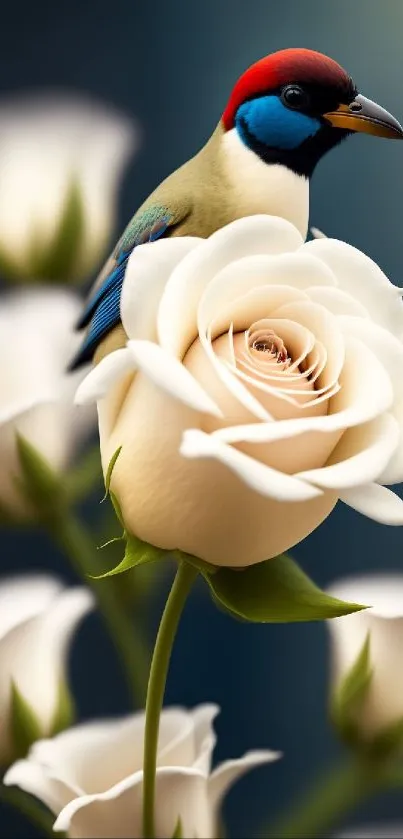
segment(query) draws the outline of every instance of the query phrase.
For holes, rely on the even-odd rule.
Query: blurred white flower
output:
[[[123,171],[137,142],[137,134],[130,120],[108,108],[85,98],[43,95],[32,98],[16,98],[0,105],[0,264],[6,272],[30,279],[63,279],[52,275],[52,265],[46,267],[48,255],[53,249],[70,202],[70,215],[64,237],[73,236],[74,254],[63,249],[64,267],[72,279],[77,279],[93,270],[102,258],[115,223],[117,191]],[[48,277],[32,276],[33,272],[40,271],[42,262]],[[77,231],[77,224],[83,225],[79,237]]]
[[[74,407],[73,400],[78,381],[78,377],[66,373],[66,367],[77,344],[77,337],[73,332],[73,325],[80,311],[80,297],[67,289],[36,288],[29,291],[10,292],[1,298],[0,315],[0,506],[14,513],[23,512],[21,494],[14,483],[19,470],[16,448],[16,430],[28,440],[47,460],[56,471],[63,470],[93,426],[96,418],[94,411],[81,411]]]
[[[354,600],[372,607],[365,610],[327,622],[331,640],[331,660],[333,689],[337,689],[358,658],[367,638],[369,638],[369,660],[372,676],[354,720],[359,731],[366,739],[370,739],[384,729],[403,718],[403,574],[375,575],[345,578],[333,584],[328,591],[334,596],[348,600]]]
[[[57,715],[61,689],[65,685],[67,657],[72,637],[78,623],[93,607],[93,596],[85,587],[66,589],[58,579],[51,576],[29,574],[0,580],[0,764],[4,764],[12,758],[14,750],[12,723],[12,685],[16,687],[20,695],[33,712],[39,725],[42,737],[50,733]]]
[[[18,761],[7,773],[4,780],[6,785],[16,785],[40,799],[58,816],[53,830],[67,831],[70,837],[105,839],[135,839],[142,836],[142,802],[144,714],[140,713],[123,719],[95,722],[74,727],[52,739],[39,742],[32,747],[26,760]],[[216,740],[212,723],[219,709],[213,705],[201,705],[190,711],[180,708],[163,709],[161,718],[156,786],[156,834],[159,838],[172,836],[180,818],[183,836],[205,839],[216,836],[217,818],[221,801],[232,784],[253,767],[275,760],[279,755],[269,751],[249,752],[239,759],[226,761],[211,772],[212,754]]]

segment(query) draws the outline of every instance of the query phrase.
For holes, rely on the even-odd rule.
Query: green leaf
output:
[[[107,471],[105,478],[105,497],[101,500],[105,500],[110,492],[110,486],[113,470],[115,466],[117,460],[122,450],[122,446],[119,446],[113,455],[109,463]]]
[[[275,623],[323,620],[349,614],[361,610],[364,606],[335,599],[318,588],[294,561],[288,555],[281,555],[276,558],[242,569],[219,568],[215,574],[207,573],[199,567],[209,587],[214,600],[222,608],[233,616],[251,622]]]
[[[49,506],[53,509],[63,503],[65,496],[60,478],[49,465],[45,458],[21,435],[17,433],[16,438],[17,451],[21,472],[21,476],[17,481],[20,488],[31,503],[37,508],[41,508],[46,514]]]
[[[35,713],[22,695],[14,682],[11,684],[11,722],[14,750],[14,758],[25,756],[30,747],[34,742],[42,737],[43,733],[41,725],[37,718]]]
[[[92,577],[94,579],[102,579],[123,573],[137,566],[165,559],[168,553],[145,542],[143,542],[133,535],[125,534],[126,546],[124,557],[120,563],[112,569],[98,576]]]
[[[360,739],[356,720],[370,685],[373,674],[370,657],[370,638],[369,633],[355,661],[343,680],[332,700],[331,707],[331,718],[340,735],[348,742],[355,742]]]
[[[183,833],[182,822],[180,817],[178,817],[178,818],[175,829],[172,835],[171,839],[183,839]]]
[[[59,685],[58,701],[55,715],[52,722],[50,735],[54,736],[69,727],[74,723],[76,716],[76,710],[73,697],[66,681],[62,679]]]
[[[28,261],[30,273],[43,282],[56,283],[78,279],[75,275],[77,271],[77,257],[82,248],[84,236],[84,211],[82,198],[79,186],[76,181],[72,180],[69,187],[60,219],[52,241],[45,247],[36,234],[32,241],[31,250]]]

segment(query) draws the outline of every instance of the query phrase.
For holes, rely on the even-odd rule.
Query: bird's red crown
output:
[[[249,67],[238,80],[234,87],[222,118],[225,129],[229,131],[234,125],[235,114],[238,108],[243,102],[252,97],[280,87],[285,84],[295,82],[304,83],[315,83],[315,82],[348,90],[352,87],[351,79],[344,69],[334,60],[316,51],[301,48],[297,49],[291,48],[276,52],[261,59]]]

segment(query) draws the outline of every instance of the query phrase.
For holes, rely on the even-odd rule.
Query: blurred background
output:
[[[401,0],[341,0],[325,3],[320,0],[244,0],[154,3],[125,0],[58,3],[22,0],[3,9],[1,22],[0,93],[8,99],[14,94],[47,92],[88,95],[136,120],[140,144],[125,177],[119,200],[119,229],[160,180],[199,149],[217,123],[235,79],[252,61],[280,48],[304,46],[325,52],[341,63],[354,78],[360,91],[403,120],[403,5]],[[281,762],[251,774],[227,798],[225,815],[230,836],[242,837],[285,809],[309,781],[337,756],[338,747],[327,722],[327,687],[326,626],[319,624],[256,627],[234,622],[216,610],[201,586],[189,602],[174,653],[166,701],[191,706],[203,701],[216,701],[223,709],[217,722],[219,759],[236,756],[248,749],[269,747],[285,753]],[[311,197],[311,223],[330,235],[352,242],[376,260],[396,285],[403,285],[402,221],[403,153],[401,145],[359,135],[323,160],[314,176]],[[323,526],[292,552],[304,568],[322,587],[349,572],[403,568],[403,531],[371,522],[340,505]],[[81,719],[127,712],[131,705],[111,645],[96,614],[84,624],[72,660],[72,682]],[[3,574],[26,568],[54,570],[68,582],[76,578],[64,559],[38,531],[1,531],[0,569]],[[403,797],[398,795],[377,798],[348,823],[403,816]],[[0,812],[0,838],[38,835],[6,806]],[[166,579],[150,602],[149,631],[152,640],[166,588]],[[90,523],[99,516],[100,485],[82,511]]]

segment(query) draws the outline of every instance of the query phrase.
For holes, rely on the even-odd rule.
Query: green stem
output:
[[[334,829],[342,818],[368,797],[385,786],[386,779],[374,771],[373,767],[364,762],[352,761],[333,769],[317,782],[299,804],[292,805],[287,808],[291,815],[279,820],[269,831],[268,835],[277,839],[299,839],[319,837],[328,834],[329,829]]]
[[[117,589],[112,580],[92,580],[89,575],[97,575],[103,572],[99,562],[99,553],[86,529],[71,511],[66,510],[54,521],[50,520],[46,523],[48,531],[57,545],[70,561],[77,574],[93,589],[101,612],[123,666],[128,684],[134,703],[144,705],[149,659],[147,653],[147,646],[141,637],[138,628],[133,633],[133,625],[126,609],[122,607]]]
[[[143,836],[147,839],[154,839],[155,832],[154,825],[154,811],[159,725],[161,711],[163,703],[166,682],[172,649],[180,618],[189,592],[198,572],[194,567],[184,561],[180,561],[173,584],[164,609],[159,628],[154,649],[149,678],[147,694],[144,745],[144,756],[143,767],[144,771],[143,790]]]
[[[53,830],[54,816],[48,811],[33,797],[18,789],[5,787],[1,784],[0,789],[0,800],[5,803],[11,806],[18,811],[40,830],[44,836],[55,836]],[[62,837],[65,834],[57,834]]]

